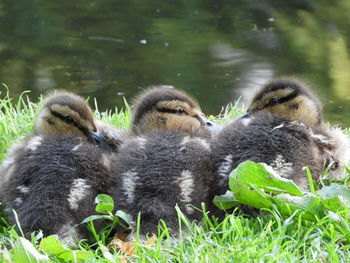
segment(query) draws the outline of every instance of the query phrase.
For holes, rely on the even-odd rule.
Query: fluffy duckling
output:
[[[211,135],[216,133],[220,130],[219,126],[211,121],[206,119],[198,103],[185,92],[172,88],[166,88],[161,86],[151,88],[140,94],[134,101],[135,106],[132,121],[132,131],[136,134],[141,134],[158,130],[180,130],[196,136],[207,137],[211,137]]]
[[[323,123],[321,104],[318,99],[308,88],[304,83],[295,79],[278,79],[266,84],[255,96],[245,115],[234,120],[213,138],[212,145],[213,158],[215,165],[215,183],[210,195],[210,201],[216,195],[224,194],[228,189],[228,174],[242,162],[248,160],[266,163],[271,166],[283,177],[294,181],[301,189],[308,189],[308,181],[303,167],[309,167],[315,180],[319,178],[323,171],[332,163],[331,170],[339,172],[341,165],[349,161],[349,140],[339,129],[326,127]],[[214,206],[210,209],[215,211]]]
[[[254,97],[246,115],[246,117],[253,113],[263,109],[275,115],[298,121],[302,125],[307,125],[309,134],[322,152],[323,160],[323,164],[322,171],[332,163],[329,171],[332,177],[339,177],[345,174],[341,167],[350,162],[350,140],[340,128],[330,126],[324,123],[322,115],[322,106],[319,100],[311,91],[307,85],[299,80],[291,78],[275,80],[269,83]]]
[[[306,84],[296,79],[291,78],[275,79],[268,83],[254,96],[250,105],[248,108],[246,117],[251,114],[258,111],[267,111],[274,115],[291,119],[303,123],[308,126],[318,128],[323,126],[322,111],[322,106],[319,100],[306,85]]]
[[[196,208],[201,208],[201,202],[206,201],[209,186],[212,181],[212,164],[209,144],[206,139],[214,131],[219,128],[213,123],[205,119],[197,103],[185,93],[175,89],[167,89],[158,87],[146,91],[140,95],[136,101],[132,120],[133,130],[136,136],[121,146],[114,164],[111,194],[119,208],[130,214],[134,220],[141,214],[141,234],[157,234],[159,220],[164,220],[175,236],[178,228],[177,214],[175,208],[176,204],[190,220],[200,220],[202,213]]]
[[[107,126],[100,124],[96,125],[89,107],[81,97],[68,92],[56,92],[46,97],[44,105],[38,114],[35,124],[34,133],[10,148],[6,158],[0,168],[0,172],[2,184],[1,191],[1,197],[5,204],[5,209],[10,223],[16,224],[12,209],[16,210],[22,230],[27,234],[33,231],[42,230],[44,235],[57,234],[63,241],[74,244],[78,234],[85,236],[82,229],[78,231],[74,226],[78,224],[85,218],[94,212],[94,198],[99,193],[105,193],[110,184],[110,157],[123,141],[123,137],[116,130],[112,135]],[[98,132],[99,129],[106,136],[109,146]]]

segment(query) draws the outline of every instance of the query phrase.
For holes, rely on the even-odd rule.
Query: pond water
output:
[[[97,98],[100,110],[119,108],[123,107],[123,97],[130,101],[137,92],[151,85],[171,85],[185,90],[197,98],[206,114],[217,115],[223,106],[241,97],[245,102],[253,90],[272,78],[284,75],[295,75],[308,81],[324,103],[326,118],[333,124],[338,123],[345,127],[350,127],[350,5],[348,0],[322,1],[315,0],[279,1],[258,1],[242,0],[238,1],[212,0],[131,0],[127,1],[115,0],[85,1],[3,0],[0,4],[0,83],[4,83],[9,87],[11,96],[15,97],[25,90],[32,90],[30,97],[35,98],[51,89],[63,88],[83,95]]]

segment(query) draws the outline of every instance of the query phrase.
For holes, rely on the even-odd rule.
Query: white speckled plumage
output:
[[[81,178],[76,178],[78,179],[74,179],[70,187],[70,191],[68,195],[67,200],[69,204],[69,207],[73,210],[77,210],[79,206],[79,202],[84,199],[88,194],[89,196],[89,191],[91,190],[91,186],[86,180]]]

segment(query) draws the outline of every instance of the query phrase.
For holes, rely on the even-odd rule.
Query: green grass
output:
[[[220,223],[204,214],[204,219],[200,225],[187,222],[180,211],[177,216],[189,230],[181,232],[179,239],[175,241],[169,237],[168,230],[165,225],[161,226],[159,237],[155,244],[148,246],[137,243],[137,250],[129,262],[350,262],[350,223],[347,218],[343,219],[341,230],[330,217],[324,217],[315,222],[307,221],[296,215],[288,217],[280,215],[277,211],[264,212],[255,217],[247,217],[242,214],[229,215]],[[40,243],[42,239],[41,233],[33,233],[30,242],[23,241],[20,233],[15,231],[13,226],[8,225],[2,213],[0,215],[0,262],[7,262],[64,262],[63,252],[57,253],[48,253]],[[41,102],[33,103],[23,94],[15,105],[8,95],[0,100],[0,161],[4,158],[7,149],[12,143],[31,132],[36,112]],[[98,241],[89,243],[83,240],[74,248],[64,248],[69,255],[78,255],[80,253],[90,253],[90,259],[86,262],[119,262],[122,257],[120,253],[107,247],[110,238],[98,238]],[[127,130],[130,122],[130,108],[126,105],[125,110],[116,110],[100,114],[97,107],[95,113],[96,117],[123,129]],[[238,115],[242,110],[235,105],[227,107],[222,118],[214,118],[223,123]],[[35,253],[41,253],[41,257]],[[24,259],[19,257],[24,255]]]

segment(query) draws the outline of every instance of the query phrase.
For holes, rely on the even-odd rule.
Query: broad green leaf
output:
[[[298,215],[301,214],[302,218],[306,219],[310,221],[317,221],[317,219],[325,216],[326,214],[321,202],[318,197],[314,195],[296,196],[292,196],[288,194],[281,194],[276,196],[272,196],[271,198],[277,207],[276,207],[281,214],[289,216],[293,215],[296,210]]]
[[[281,177],[270,167],[264,164],[260,164],[249,161],[242,163],[230,174],[229,186],[233,194],[216,198],[217,205],[226,206],[236,204],[243,204],[257,208],[276,209],[282,214],[290,216],[296,212],[306,219],[314,221],[318,218],[325,216],[325,211],[321,202],[317,196],[311,195],[304,195],[300,189],[290,180],[285,179]]]
[[[337,196],[343,196],[345,200],[347,200],[350,204],[350,190],[348,190],[345,186],[338,184],[337,184],[334,183],[329,186],[326,186],[321,189],[317,191],[318,196],[319,195],[324,199],[328,199],[333,198]]]
[[[350,206],[350,191],[345,186],[337,184],[333,184],[317,191],[316,194],[311,193],[305,194],[291,181],[280,177],[272,168],[264,164],[259,164],[249,161],[242,163],[230,174],[229,183],[229,187],[231,191],[222,196],[215,197],[214,202],[220,208],[230,208],[235,205],[239,204],[243,204],[257,208],[273,209],[278,210],[279,214],[290,216],[294,214],[300,215],[303,218],[312,221],[317,221],[317,219],[327,216],[331,211],[336,212],[340,215],[345,216],[349,216]]]
[[[95,210],[100,213],[107,214],[112,213],[114,208],[114,203],[113,199],[109,196],[105,194],[98,194],[95,199],[95,203],[97,203],[96,209]]]
[[[57,236],[56,235],[52,235],[42,239],[39,246],[42,250],[48,253],[56,255],[60,254],[60,253],[68,251],[69,249],[67,248],[59,241]]]
[[[108,215],[94,215],[90,216],[84,219],[81,223],[82,224],[86,223],[100,219],[112,220],[112,216]]]
[[[12,256],[12,260],[15,262],[26,263],[33,263],[50,262],[48,256],[40,254],[36,249],[31,242],[24,238],[20,237],[15,243],[13,248],[10,252]]]
[[[92,252],[93,251],[76,250],[72,250],[63,245],[56,235],[52,235],[43,239],[40,243],[40,248],[44,251],[49,254],[54,255],[61,259],[65,261],[75,261],[73,262],[79,261],[77,262],[85,261],[90,259],[94,256]]]
[[[345,186],[337,184],[332,184],[329,186],[324,187],[316,192],[321,198],[322,196],[322,202],[325,207],[330,210],[334,212],[349,211],[350,209],[350,190],[348,190]]]
[[[251,206],[257,208],[272,208],[272,203],[270,200],[270,196],[263,191],[263,189],[260,189],[251,185],[250,186],[244,183],[239,182],[234,180],[233,180],[229,183],[232,187],[232,192],[237,201],[238,201],[243,204]]]
[[[232,192],[234,192],[232,188],[233,187],[232,182],[236,181],[240,183],[244,183],[249,185],[253,185],[259,188],[263,188],[269,192],[278,194],[283,193],[287,193],[293,195],[302,196],[303,192],[290,180],[283,178],[276,173],[271,167],[263,163],[255,163],[251,161],[245,161],[239,165],[236,169],[231,172],[229,185]]]
[[[342,197],[344,196],[338,196],[324,200],[322,200],[324,207],[331,211],[336,212],[343,213],[345,212],[346,214],[349,210],[349,203]]]
[[[132,221],[132,220],[129,214],[125,213],[124,211],[118,210],[115,214],[116,216],[120,218],[124,221],[129,225],[131,225]]]
[[[234,196],[231,191],[227,191],[224,195],[219,196],[215,196],[213,201],[216,206],[220,209],[222,210],[226,210],[231,208],[239,204],[240,204],[240,202],[236,200]]]

